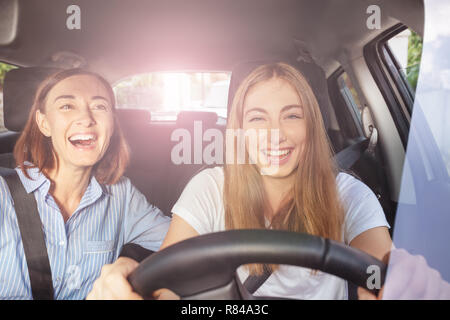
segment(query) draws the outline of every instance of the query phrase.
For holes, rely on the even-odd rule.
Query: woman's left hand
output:
[[[128,275],[138,267],[139,263],[132,259],[124,257],[120,257],[113,264],[109,264],[102,267],[101,274],[99,278],[94,283],[91,291],[86,298],[88,300],[142,300],[143,298],[135,292],[133,290],[127,279]]]

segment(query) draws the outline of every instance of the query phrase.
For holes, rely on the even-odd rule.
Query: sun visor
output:
[[[0,3],[0,46],[11,44],[15,39],[17,34],[18,25],[19,9],[18,0],[2,0]]]

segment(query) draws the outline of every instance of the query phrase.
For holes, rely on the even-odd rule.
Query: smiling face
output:
[[[298,166],[303,150],[306,139],[306,122],[304,118],[304,112],[301,100],[293,86],[288,82],[280,78],[271,78],[271,79],[255,84],[248,92],[244,101],[243,110],[243,129],[246,131],[250,129],[254,129],[262,133],[267,132],[267,143],[259,143],[257,148],[253,148],[250,144],[247,144],[247,151],[250,158],[255,162],[261,172],[276,178],[282,178],[290,176]]]
[[[108,148],[114,128],[113,111],[113,104],[109,94],[103,83],[91,75],[80,74],[68,77],[60,81],[48,92],[45,102],[45,111],[36,111],[36,121],[41,132],[46,136],[51,138],[53,149],[60,165],[69,166],[77,168],[90,168],[102,158]]]

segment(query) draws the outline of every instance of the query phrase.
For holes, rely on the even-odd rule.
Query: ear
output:
[[[51,132],[46,115],[45,114],[40,112],[40,110],[37,110],[35,114],[35,119],[39,129],[44,136],[49,137],[51,136]]]

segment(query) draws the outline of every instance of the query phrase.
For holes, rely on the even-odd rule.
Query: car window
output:
[[[0,132],[6,131],[7,130],[4,125],[3,108],[3,90],[4,78],[7,72],[12,69],[16,68],[16,67],[7,63],[1,62],[0,63]]]
[[[399,73],[402,77],[412,99],[414,102],[417,87],[418,78],[420,70],[420,64],[422,56],[423,42],[422,37],[410,29],[406,29],[387,41],[392,59],[395,59],[395,64]],[[440,149],[443,160],[449,174],[450,174],[450,146],[446,138],[450,133],[447,125],[450,114],[446,109],[439,109],[434,102],[436,98],[435,91],[422,90],[418,103],[428,106],[428,111],[424,115],[429,123],[428,125],[432,134],[436,144]]]
[[[150,111],[152,116],[152,121],[175,121],[179,111],[205,111],[214,112],[221,117],[226,118],[227,112],[227,105],[228,91],[230,80],[230,72],[156,72],[152,73],[134,75],[118,82],[113,86],[116,95],[117,103],[117,108],[126,109],[145,109]]]
[[[391,37],[387,39],[383,46],[384,62],[391,76],[396,88],[397,94],[400,99],[399,101],[407,114],[410,116],[414,105],[415,93],[420,67],[422,52],[422,38],[412,30],[408,28],[406,28],[395,34]]]
[[[358,125],[362,125],[362,114],[363,106],[362,106],[356,90],[350,78],[346,72],[343,72],[339,77],[338,75],[337,81],[340,93],[342,97],[350,111],[354,120]]]
[[[421,36],[410,29],[406,29],[390,39],[387,43],[398,64],[399,70],[404,76],[409,86],[411,93],[415,93],[419,73],[423,42]]]
[[[400,23],[385,31],[366,45],[364,49],[364,55],[370,71],[384,98],[390,111],[398,131],[403,144],[406,147],[408,139],[409,131],[415,98],[415,94],[422,55],[423,40],[419,35],[405,25]]]

